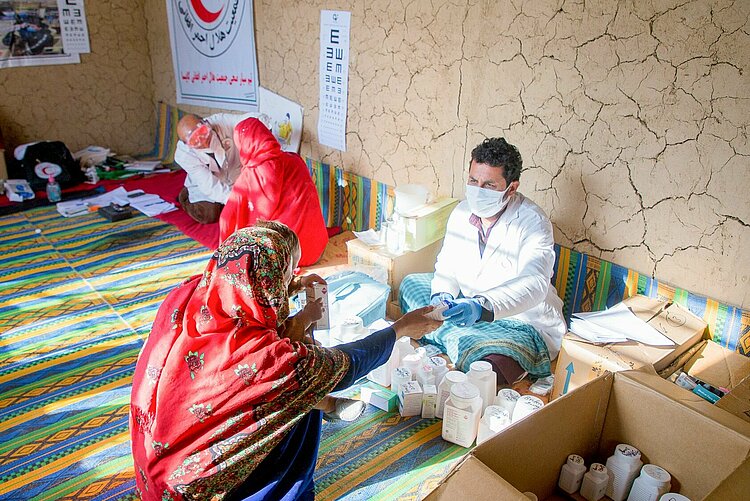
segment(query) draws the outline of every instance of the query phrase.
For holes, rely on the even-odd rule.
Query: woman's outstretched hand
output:
[[[392,326],[396,333],[397,338],[404,337],[409,337],[416,340],[421,339],[424,335],[433,331],[440,327],[443,321],[433,320],[424,315],[429,312],[435,307],[427,306],[407,313],[394,323]]]

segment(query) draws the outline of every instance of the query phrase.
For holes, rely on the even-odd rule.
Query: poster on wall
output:
[[[321,144],[346,152],[346,130],[348,83],[349,40],[351,13],[344,11],[331,11],[323,10],[321,14],[320,45],[320,91],[318,129],[318,139]]]
[[[303,107],[299,104],[275,93],[261,86],[259,89],[259,96],[260,100],[259,111],[269,116],[271,123],[271,130],[279,142],[284,151],[299,153],[303,123]]]
[[[89,39],[83,0],[57,0],[60,19],[61,34],[63,42],[64,51],[67,53],[90,53]]]
[[[61,24],[60,13],[57,0],[33,1],[0,1],[0,68],[27,66],[80,63],[78,52],[69,51],[65,49],[61,32]],[[86,26],[85,15],[82,14],[82,25]]]
[[[177,102],[195,105],[244,111],[258,111],[258,101],[257,62],[254,35],[253,2],[242,0],[166,0],[176,86]]]

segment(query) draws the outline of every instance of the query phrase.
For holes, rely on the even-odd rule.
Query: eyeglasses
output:
[[[200,148],[205,147],[209,139],[211,131],[210,124],[205,119],[200,121],[196,127],[190,133],[187,140],[187,145],[192,148]]]

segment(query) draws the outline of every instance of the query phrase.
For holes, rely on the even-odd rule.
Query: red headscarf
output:
[[[252,227],[239,230],[223,243],[212,257],[203,275],[194,277],[172,291],[161,306],[137,363],[133,381],[130,425],[137,486],[141,499],[207,499],[228,492],[243,481],[303,416],[332,389],[348,370],[349,360],[342,352],[293,342],[278,337],[277,328],[289,315],[287,291],[284,276],[292,258],[291,244],[273,229]]]
[[[298,154],[282,151],[278,141],[263,123],[254,118],[249,118],[237,124],[234,134],[242,165],[242,171],[235,183],[220,217],[220,240],[225,239],[237,229],[253,225],[258,220],[278,221],[287,225],[298,235],[302,252],[299,266],[311,265],[320,258],[328,241],[328,237],[316,189],[305,163]]]

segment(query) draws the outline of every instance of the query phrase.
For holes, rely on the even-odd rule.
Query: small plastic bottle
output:
[[[404,384],[410,382],[412,379],[412,374],[409,368],[403,367],[398,367],[392,371],[391,380],[391,390],[396,393],[399,393],[400,387]]]
[[[608,470],[609,478],[606,495],[614,501],[622,501],[626,499],[635,479],[643,465],[640,451],[636,448],[627,444],[618,444],[615,449],[614,454],[607,459],[606,464]]]
[[[486,408],[480,421],[477,439],[477,445],[478,445],[488,440],[500,432],[511,424],[510,416],[507,410],[495,405],[491,405]]]
[[[520,396],[518,392],[509,388],[505,388],[498,391],[497,395],[494,400],[494,405],[497,405],[507,410],[512,417],[515,406]]]
[[[61,201],[61,189],[59,184],[55,180],[55,176],[48,176],[48,183],[46,187],[46,191],[49,202],[55,203]]]
[[[403,366],[402,360],[406,355],[415,353],[415,348],[411,344],[411,339],[407,337],[403,337],[398,339],[394,345],[394,349],[397,353],[397,357],[396,366]]]
[[[569,494],[574,494],[581,488],[581,484],[586,471],[586,467],[583,458],[575,453],[568,456],[566,464],[561,469],[558,485],[562,490]]]
[[[444,377],[438,387],[438,392],[437,396],[435,417],[439,418],[443,418],[443,411],[444,405],[450,394],[451,387],[455,384],[467,382],[467,375],[459,371],[449,371]]]
[[[449,371],[446,360],[439,356],[430,357],[429,362],[433,367],[433,372],[435,376],[435,384],[440,385],[444,376]]]
[[[493,404],[497,389],[497,376],[492,368],[492,364],[486,361],[476,361],[470,364],[470,369],[467,375],[468,381],[475,385],[479,390],[483,402],[482,411],[484,411],[488,406]]]
[[[442,439],[467,448],[472,446],[477,436],[481,412],[482,401],[477,387],[469,382],[453,384],[450,390],[450,396],[444,404],[444,415],[442,427]]]
[[[641,472],[634,482],[628,497],[628,501],[657,501],[660,497],[671,489],[671,475],[664,469],[656,465],[650,464],[646,464],[641,468]]]
[[[581,496],[585,498],[588,501],[597,501],[605,495],[608,481],[608,475],[606,466],[599,463],[593,463],[589,471],[584,475],[580,491]]]
[[[412,374],[412,379],[414,380],[419,369],[421,364],[422,359],[420,355],[415,352],[404,356],[401,361],[401,366],[408,368]]]
[[[422,363],[419,367],[416,374],[416,379],[420,384],[422,386],[428,385],[432,385],[437,386],[436,384],[435,377],[432,364],[428,364]]]

